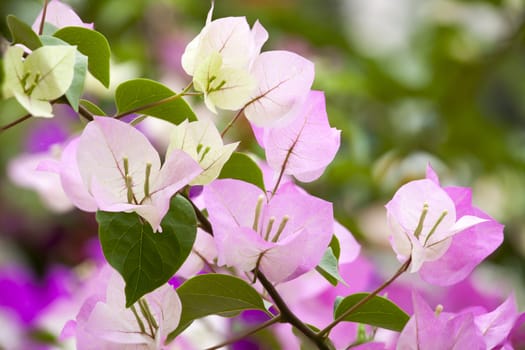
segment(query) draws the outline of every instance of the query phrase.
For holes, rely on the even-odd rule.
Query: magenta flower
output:
[[[247,273],[257,267],[270,280],[275,283],[290,280],[314,268],[320,261],[329,243],[334,231],[333,211],[331,203],[309,195],[292,184],[284,185],[273,197],[268,198],[262,190],[255,186],[241,181],[225,179],[215,181],[204,188],[204,197],[210,220],[214,229],[214,237],[217,245],[219,265],[234,266]]]
[[[105,117],[95,117],[96,119],[88,124],[79,138],[71,142],[63,152],[60,169],[62,184],[66,193],[75,205],[86,211],[100,210],[114,212],[135,212],[149,222],[155,231],[161,231],[160,223],[167,212],[171,197],[194,178],[201,173],[202,169],[189,155],[179,150],[173,150],[161,168],[159,155],[145,136],[133,127],[123,122]]]
[[[324,93],[320,91],[311,91],[307,99],[290,123],[283,127],[277,128],[265,128],[262,132],[262,142],[265,149],[268,164],[276,171],[288,175],[292,175],[299,180],[305,182],[313,181],[320,177],[329,163],[333,160],[340,145],[340,131],[330,127],[326,111]]]
[[[517,321],[518,315],[516,305],[513,294],[493,311],[485,313],[479,311],[480,308],[473,308],[457,313],[442,312],[438,307],[434,312],[419,294],[413,293],[414,314],[404,328],[398,340],[397,349],[409,350],[414,349],[481,349],[494,349],[505,342]]]
[[[386,206],[389,224],[392,231],[391,243],[398,259],[403,262],[411,257],[411,272],[418,272],[425,262],[438,261],[448,250],[452,242],[452,238],[458,233],[475,226],[488,220],[477,216],[457,212],[454,201],[444,189],[440,187],[438,183],[430,179],[424,179],[410,182],[402,186],[395,194],[393,198]],[[462,250],[462,254],[469,257],[470,253]]]

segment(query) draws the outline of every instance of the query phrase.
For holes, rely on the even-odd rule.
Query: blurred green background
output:
[[[263,50],[286,49],[306,56],[316,63],[315,89],[325,90],[329,117],[332,125],[342,130],[342,143],[337,158],[318,181],[304,186],[311,192],[335,203],[336,215],[371,251],[391,253],[386,236],[384,205],[403,182],[424,176],[426,164],[430,161],[445,183],[473,187],[475,204],[506,225],[504,245],[489,259],[520,286],[525,272],[525,97],[525,3],[519,0],[456,1],[434,0],[216,0],[214,17],[246,16],[251,24],[257,19],[269,30],[270,38]],[[116,67],[112,72],[112,83],[137,77],[147,77],[176,85],[190,79],[181,71],[179,60],[185,46],[203,26],[210,3],[203,0],[67,0],[86,22],[94,22],[96,29],[108,37]],[[39,268],[55,261],[73,264],[81,260],[72,247],[94,234],[95,226],[88,214],[49,214],[32,192],[15,187],[7,178],[4,170],[9,159],[21,152],[24,138],[34,125],[28,122],[0,135],[0,207],[2,211],[0,227],[4,237],[15,237],[15,246]],[[1,34],[9,39],[4,17],[11,12],[31,24],[43,2],[34,0],[2,0],[0,4]],[[252,140],[248,125],[240,123],[230,137],[243,139],[242,148],[262,154]],[[53,248],[42,255],[39,238],[45,230],[64,232],[57,237],[60,248]],[[109,113],[112,109],[111,94],[92,88],[90,92]],[[25,224],[15,227],[24,233],[13,234],[8,218],[21,217]],[[0,115],[1,125],[9,121],[9,116]],[[218,123],[224,123],[229,119],[223,115]]]

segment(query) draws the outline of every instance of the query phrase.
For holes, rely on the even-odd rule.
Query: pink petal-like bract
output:
[[[304,182],[310,182],[316,180],[324,171],[327,166],[334,158],[340,144],[340,131],[330,127],[326,112],[324,93],[320,91],[311,91],[301,110],[297,113],[296,118],[284,127],[276,128],[268,128],[264,130],[264,143],[268,164],[277,172],[293,176]]]
[[[482,334],[476,326],[474,322],[474,318],[472,314],[468,313],[456,315],[451,315],[443,313],[437,316],[421,296],[414,292],[413,297],[414,313],[404,328],[399,337],[396,349],[401,350],[418,350],[422,349],[431,350],[440,350],[444,349],[455,350],[467,349],[478,350],[484,350],[486,349]]]
[[[334,231],[332,204],[310,195],[290,183],[282,187],[271,199],[267,199],[266,194],[256,186],[237,180],[224,179],[215,181],[204,188],[204,196],[217,247],[219,264],[238,267],[247,273],[257,267],[273,282],[277,283],[292,279],[314,268],[320,261],[329,243]]]
[[[249,121],[255,125],[264,127],[285,125],[293,119],[307,97],[314,79],[314,67],[313,63],[299,55],[288,51],[268,51],[259,55],[253,64],[251,72],[257,80],[258,85],[244,111]]]
[[[92,209],[92,204],[86,200],[84,191],[74,188],[79,175],[83,185],[96,204],[97,209],[113,212],[136,212],[150,223],[154,231],[161,231],[160,224],[169,207],[171,197],[180,189],[186,185],[202,171],[197,162],[184,152],[177,150],[173,151],[161,167],[159,155],[145,136],[135,128],[124,122],[106,117],[97,117],[88,124],[79,138],[65,154],[64,167],[69,169],[71,183],[63,188],[76,204],[83,204],[87,201],[86,209]],[[72,153],[76,145],[76,154]]]
[[[431,283],[439,285],[449,285],[458,282],[467,276],[478,263],[497,247],[500,235],[499,230],[503,227],[478,209],[471,206],[470,190],[462,188],[442,188],[439,184],[439,179],[429,166],[427,179],[412,181],[402,186],[386,206],[388,219],[392,232],[391,243],[400,261],[405,261],[408,257],[412,257],[411,272],[419,271],[423,279]]]
[[[456,213],[458,217],[469,216],[479,217],[485,220],[485,221],[464,230],[453,236],[449,248],[442,257],[438,260],[424,264],[420,271],[420,276],[426,281],[433,284],[446,286],[454,284],[464,279],[471,273],[473,269],[500,246],[503,240],[503,232],[504,226],[482,211],[472,205],[472,194],[470,188],[456,187],[445,187],[444,190],[454,202]],[[438,181],[436,177],[430,167],[430,176]]]

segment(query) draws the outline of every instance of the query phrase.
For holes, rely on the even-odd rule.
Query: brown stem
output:
[[[79,105],[79,112],[78,112],[80,116],[84,117],[86,120],[90,121],[94,120],[94,118],[93,114],[88,111],[87,109],[82,106]]]
[[[334,327],[346,317],[351,314],[360,307],[366,303],[388,286],[398,278],[402,274],[407,270],[411,262],[411,256],[407,261],[403,263],[393,276],[371,293],[347,310],[326,327],[317,334],[323,337],[327,335],[331,330]]]
[[[1,133],[19,124],[32,117],[31,113],[26,115],[8,124],[1,127],[0,128],[0,133]]]
[[[244,106],[241,110],[239,110],[233,118],[227,125],[221,133],[221,137],[223,138],[228,131],[242,114],[244,110]]]
[[[41,21],[39,27],[38,35],[42,35],[43,33],[44,25],[45,23],[45,19],[47,14],[48,0],[44,0],[44,4],[42,12],[42,16]]]
[[[282,321],[289,323],[297,329],[313,342],[319,349],[324,350],[329,350],[329,348],[326,344],[323,338],[317,334],[300,320],[289,308],[278,292],[270,281],[259,271],[255,269],[255,274],[272,299],[275,304],[279,309]]]
[[[229,339],[222,343],[206,349],[204,350],[215,350],[230,344],[232,344],[249,336],[276,323],[280,321],[281,319],[280,315],[277,316],[261,324],[256,326],[249,330],[243,333]]]
[[[182,194],[189,202],[192,206],[196,215],[197,219],[201,225],[201,228],[206,232],[212,236],[213,236],[213,229],[211,224],[204,214],[202,212],[193,202],[187,195],[183,194]]]

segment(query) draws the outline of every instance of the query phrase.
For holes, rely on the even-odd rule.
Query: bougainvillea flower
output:
[[[174,288],[167,284],[144,297],[130,308],[125,308],[124,282],[118,273],[112,272],[109,278],[105,294],[97,293],[86,299],[77,316],[74,331],[76,335],[77,349],[81,350],[102,349],[161,349],[168,334],[176,328],[180,320],[181,302]]]
[[[224,145],[223,141],[215,125],[210,121],[203,121],[189,122],[186,120],[173,128],[167,155],[169,156],[172,150],[178,149],[184,151],[200,164],[203,169],[202,173],[190,182],[191,185],[205,185],[217,178],[222,168],[240,142]]]
[[[93,23],[84,23],[69,5],[65,4],[58,0],[52,0],[48,2],[46,12],[45,22],[49,23],[58,28],[70,26],[74,26],[83,27],[89,29],[93,29]],[[37,33],[38,33],[42,17],[43,9],[37,17],[32,25],[32,29]]]
[[[493,349],[502,344],[508,337],[518,319],[516,303],[513,294],[493,311],[485,313],[476,308],[467,309],[458,313],[451,313],[438,311],[433,311],[419,294],[413,293],[414,314],[404,328],[398,340],[397,349],[458,349]]]
[[[320,91],[311,91],[301,109],[290,123],[283,127],[277,128],[264,128],[263,141],[268,164],[278,173],[292,175],[299,180],[305,182],[313,181],[321,176],[327,166],[333,159],[340,145],[340,131],[330,127],[326,112],[324,93]]]
[[[51,101],[63,95],[68,89],[73,81],[76,50],[75,46],[57,45],[55,46],[44,46],[35,50],[23,60],[24,50],[19,46],[10,46],[6,51],[3,62],[3,67],[5,75],[2,87],[4,98],[14,97],[30,113],[36,117],[53,117]]]
[[[411,272],[417,272],[425,262],[437,260],[442,257],[450,246],[454,235],[487,220],[471,215],[457,215],[454,202],[444,189],[430,179],[424,179],[409,182],[401,187],[394,195],[391,201],[386,205],[388,221],[392,231],[391,243],[399,261],[403,262],[411,258]],[[471,252],[462,252],[467,255]]]
[[[472,205],[472,193],[470,188],[456,187],[443,187],[444,190],[454,203],[457,217],[470,215],[484,219],[485,221],[464,230],[460,233],[453,236],[449,248],[438,260],[425,263],[419,272],[420,276],[426,281],[433,284],[442,285],[450,285],[458,282],[468,276],[477,265],[500,246],[503,241],[503,230],[504,226],[482,211]],[[429,166],[427,169],[427,177],[439,186],[439,180],[433,169]]]
[[[135,212],[149,222],[155,231],[161,231],[160,222],[168,210],[171,197],[180,189],[186,185],[202,171],[199,165],[183,151],[173,150],[162,166],[157,152],[143,134],[133,127],[121,121],[105,117],[96,117],[85,128],[78,140],[70,143],[64,150],[60,172],[65,192],[79,208],[90,211],[97,209],[113,212]],[[93,203],[97,204],[95,209]]]
[[[270,280],[275,283],[290,280],[314,268],[320,261],[325,252],[334,231],[334,224],[332,204],[308,194],[290,183],[284,186],[269,200],[261,189],[251,184],[236,180],[224,179],[215,181],[204,188],[204,197],[210,220],[213,226],[218,253],[218,264],[232,266],[248,272],[257,267]]]
[[[268,33],[257,21],[251,30],[245,17],[230,17],[211,20],[213,8],[209,12],[205,27],[200,32],[187,46],[182,56],[182,66],[186,73],[194,77],[195,89],[204,93],[206,105],[211,111],[216,112],[215,107],[232,110],[239,109],[249,101],[250,96],[256,85],[255,80],[250,72],[251,65],[260,52],[262,46],[268,37]]]
[[[250,122],[261,127],[272,127],[285,125],[293,119],[304,103],[307,98],[314,79],[314,64],[301,56],[288,51],[267,51],[258,56],[253,65],[251,71],[257,82],[257,87],[250,97],[250,102],[243,111]]]
[[[481,332],[476,326],[473,313],[455,314],[442,313],[438,315],[430,308],[423,298],[414,292],[413,296],[414,314],[405,326],[399,337],[397,345],[397,350],[416,350],[420,349],[437,350],[443,349],[458,350],[462,349],[483,350],[487,349]]]

